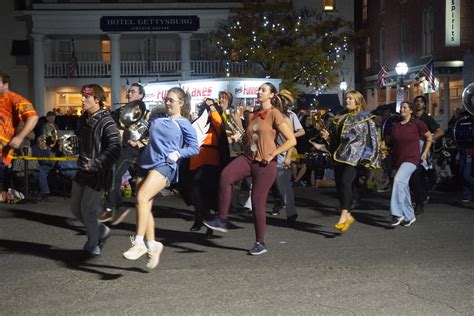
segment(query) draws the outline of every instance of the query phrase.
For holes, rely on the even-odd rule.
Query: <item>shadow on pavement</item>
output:
[[[11,213],[13,217],[18,218],[25,219],[30,221],[34,221],[40,223],[51,226],[68,229],[76,232],[80,235],[85,235],[85,230],[81,227],[76,226],[70,224],[71,217],[67,217],[42,213],[34,212],[22,209],[9,209],[3,211],[6,212]]]
[[[27,255],[36,256],[52,260],[63,264],[66,268],[89,273],[96,274],[103,280],[115,280],[123,276],[123,274],[106,273],[97,269],[98,268],[102,268],[120,270],[143,273],[147,273],[145,270],[137,268],[125,268],[107,265],[98,264],[92,263],[93,259],[85,255],[84,251],[80,250],[53,249],[51,245],[29,242],[0,239],[0,248],[3,253],[8,252]]]

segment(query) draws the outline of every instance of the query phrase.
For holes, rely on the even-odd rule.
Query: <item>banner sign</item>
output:
[[[161,31],[197,31],[200,26],[199,16],[103,16],[100,20],[100,26],[102,31],[107,32],[138,32]]]
[[[143,100],[149,109],[161,105],[166,97],[169,89],[173,87],[180,87],[191,96],[191,112],[196,111],[196,105],[202,102],[205,98],[218,99],[218,95],[220,91],[228,91],[232,93],[234,97],[234,106],[255,104],[256,99],[259,86],[266,82],[271,82],[278,90],[281,79],[235,78],[227,78],[225,79],[215,79],[193,80],[150,83],[144,86],[145,92],[145,97]]]
[[[461,9],[460,0],[445,0],[446,7],[445,18],[445,46],[451,46],[460,47],[460,13]]]

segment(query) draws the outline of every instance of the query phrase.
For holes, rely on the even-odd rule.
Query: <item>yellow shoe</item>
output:
[[[338,223],[334,225],[336,229],[341,230],[345,227],[346,223],[347,222],[342,222],[344,223]]]
[[[351,216],[349,219],[344,222],[344,227],[342,227],[341,231],[347,231],[350,227],[355,221],[355,218]]]

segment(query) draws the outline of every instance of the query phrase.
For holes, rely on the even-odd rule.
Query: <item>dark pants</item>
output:
[[[106,196],[106,200],[104,206],[106,208],[116,209],[117,207],[121,206],[122,202],[121,188],[122,178],[126,172],[135,162],[140,152],[138,148],[134,148],[130,146],[126,146],[122,148],[121,155],[119,159],[114,165],[113,169],[114,173],[113,184]]]
[[[217,211],[217,201],[219,177],[219,166],[203,165],[192,172],[192,181],[191,196],[195,211],[195,223],[202,223],[203,220],[211,220],[210,209]]]
[[[426,198],[436,182],[436,174],[434,169],[427,170],[421,165],[419,165],[416,170],[412,175],[409,183],[410,189],[413,195],[413,200],[416,204],[421,205],[425,202]]]
[[[358,175],[358,171],[356,167],[347,164],[341,163],[336,163],[334,166],[335,178],[336,186],[339,197],[341,211],[343,208],[351,212],[353,200],[358,196],[357,192],[357,188],[356,181]]]
[[[253,161],[244,156],[239,156],[226,166],[222,172],[220,177],[219,196],[219,218],[227,220],[231,203],[232,193],[232,185],[237,182],[248,177],[252,177],[252,194],[251,196],[254,220],[254,225],[256,233],[256,242],[263,242],[264,238],[266,222],[265,206],[269,190],[275,179],[277,173],[276,162],[272,161],[266,166],[261,165],[259,162]]]

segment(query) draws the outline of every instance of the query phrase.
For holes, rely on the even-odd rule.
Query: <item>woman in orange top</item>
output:
[[[220,138],[225,136],[223,128],[223,121],[221,115],[218,111],[218,107],[212,100],[208,99],[202,104],[208,109],[210,125],[206,138],[200,148],[199,154],[190,158],[190,164],[189,168],[192,180],[191,197],[195,212],[194,223],[190,230],[193,231],[199,231],[203,224],[203,220],[211,220],[210,209],[217,210],[217,199],[218,185],[220,173],[220,158],[219,148]]]

